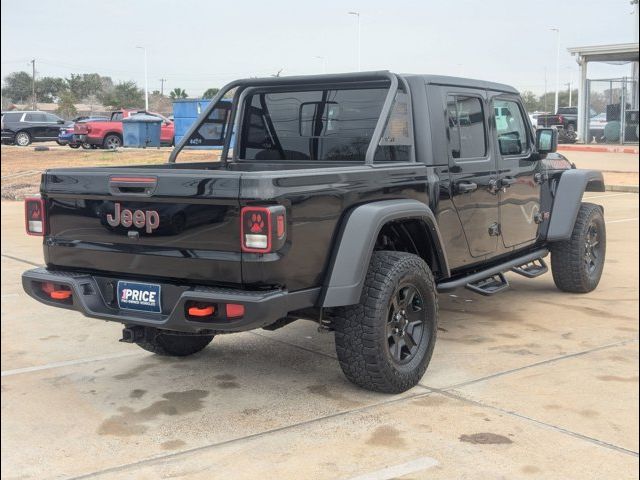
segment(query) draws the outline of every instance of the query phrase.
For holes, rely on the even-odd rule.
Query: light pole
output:
[[[138,49],[142,49],[144,53],[144,65],[145,87],[145,111],[147,112],[149,111],[148,94],[148,71],[147,56],[147,52],[146,48],[141,46],[137,46],[136,48]]]
[[[323,74],[326,74],[326,57],[322,56],[314,56],[315,59],[321,60],[322,64],[322,70]]]
[[[573,71],[572,67],[566,67],[567,70],[569,70],[569,81],[567,85],[568,85],[569,91],[569,105],[567,106],[571,107],[572,105],[572,97],[573,77]]]
[[[350,15],[353,15],[357,17],[357,59],[358,71],[361,71],[361,31],[360,12],[351,11],[347,13]]]
[[[558,101],[559,94],[560,72],[560,31],[559,27],[551,27],[550,30],[555,31],[557,35],[556,54],[556,77],[555,100],[555,109],[554,113],[557,113],[559,104]]]

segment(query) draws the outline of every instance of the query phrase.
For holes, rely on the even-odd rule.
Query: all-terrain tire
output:
[[[567,240],[551,244],[551,255],[552,273],[555,284],[562,291],[574,293],[588,293],[596,288],[600,280],[605,262],[606,246],[606,230],[602,207],[595,204],[582,202],[575,222],[571,237]]]
[[[343,372],[350,381],[368,390],[387,393],[398,393],[408,390],[417,384],[424,374],[433,352],[436,338],[438,315],[437,292],[432,274],[427,264],[419,257],[409,253],[390,251],[377,251],[372,256],[359,304],[337,308],[332,311],[337,355]],[[408,285],[418,294],[420,310],[413,311],[414,305],[411,306],[413,318],[423,318],[420,339],[414,339],[414,350],[405,346],[395,352],[405,352],[407,360],[398,362],[393,349],[397,346],[392,338],[395,312],[400,311],[397,307],[398,299],[402,299],[402,292],[407,290]],[[415,326],[412,335],[416,333]]]
[[[194,354],[204,349],[213,339],[215,335],[186,335],[175,332],[174,334],[170,331],[147,328],[143,339],[136,341],[136,344],[143,349],[162,356],[171,356],[182,357]]]

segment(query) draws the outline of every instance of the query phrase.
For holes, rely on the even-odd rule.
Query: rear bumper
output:
[[[118,322],[128,325],[148,326],[162,329],[193,333],[212,332],[239,332],[264,327],[286,316],[293,311],[314,306],[321,288],[290,292],[284,290],[250,291],[202,286],[184,286],[167,283],[160,283],[162,290],[162,313],[149,313],[126,310],[118,308],[112,286],[118,279],[76,272],[49,270],[45,268],[37,268],[23,272],[22,281],[25,292],[35,299],[47,305],[76,310],[89,317]],[[224,311],[218,306],[228,303],[242,304],[245,308],[244,316],[237,319],[228,319],[221,315],[206,321],[198,321],[187,317],[185,305],[190,301],[216,304],[216,312]],[[41,288],[42,282],[52,282],[56,284],[68,286],[72,292],[71,298],[64,301],[51,299]],[[151,280],[135,279],[143,282]]]
[[[4,141],[9,141],[13,142],[15,137],[15,133],[11,131],[6,130],[2,130],[1,135],[1,140]]]
[[[101,137],[92,137],[86,134],[74,134],[72,139],[72,143],[79,143],[77,144],[87,143],[91,145],[102,145],[104,139]]]

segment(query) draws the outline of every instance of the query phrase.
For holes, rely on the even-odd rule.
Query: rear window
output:
[[[310,160],[333,161],[364,161],[366,153],[388,92],[387,88],[368,88],[364,89],[332,89],[285,92],[257,92],[248,96],[245,105],[243,125],[241,131],[239,158],[247,160]],[[376,160],[408,160],[408,153],[403,153],[401,147],[384,145],[382,141],[376,153]]]
[[[2,120],[5,122],[19,122],[23,114],[21,113],[5,113],[3,114],[2,115]]]

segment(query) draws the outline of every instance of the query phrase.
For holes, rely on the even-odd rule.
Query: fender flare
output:
[[[584,191],[588,191],[605,192],[603,175],[600,171],[592,170],[572,169],[562,173],[558,182],[553,203],[547,236],[547,241],[561,241],[570,238],[578,213],[581,203]]]
[[[440,270],[449,277],[449,268],[444,247],[435,216],[427,205],[413,199],[400,199],[373,202],[359,206],[350,211],[342,223],[333,252],[318,305],[325,307],[332,307],[356,304],[360,299],[370,260],[378,234],[384,225],[390,221],[402,219],[420,219],[427,225],[428,232],[435,247]]]

